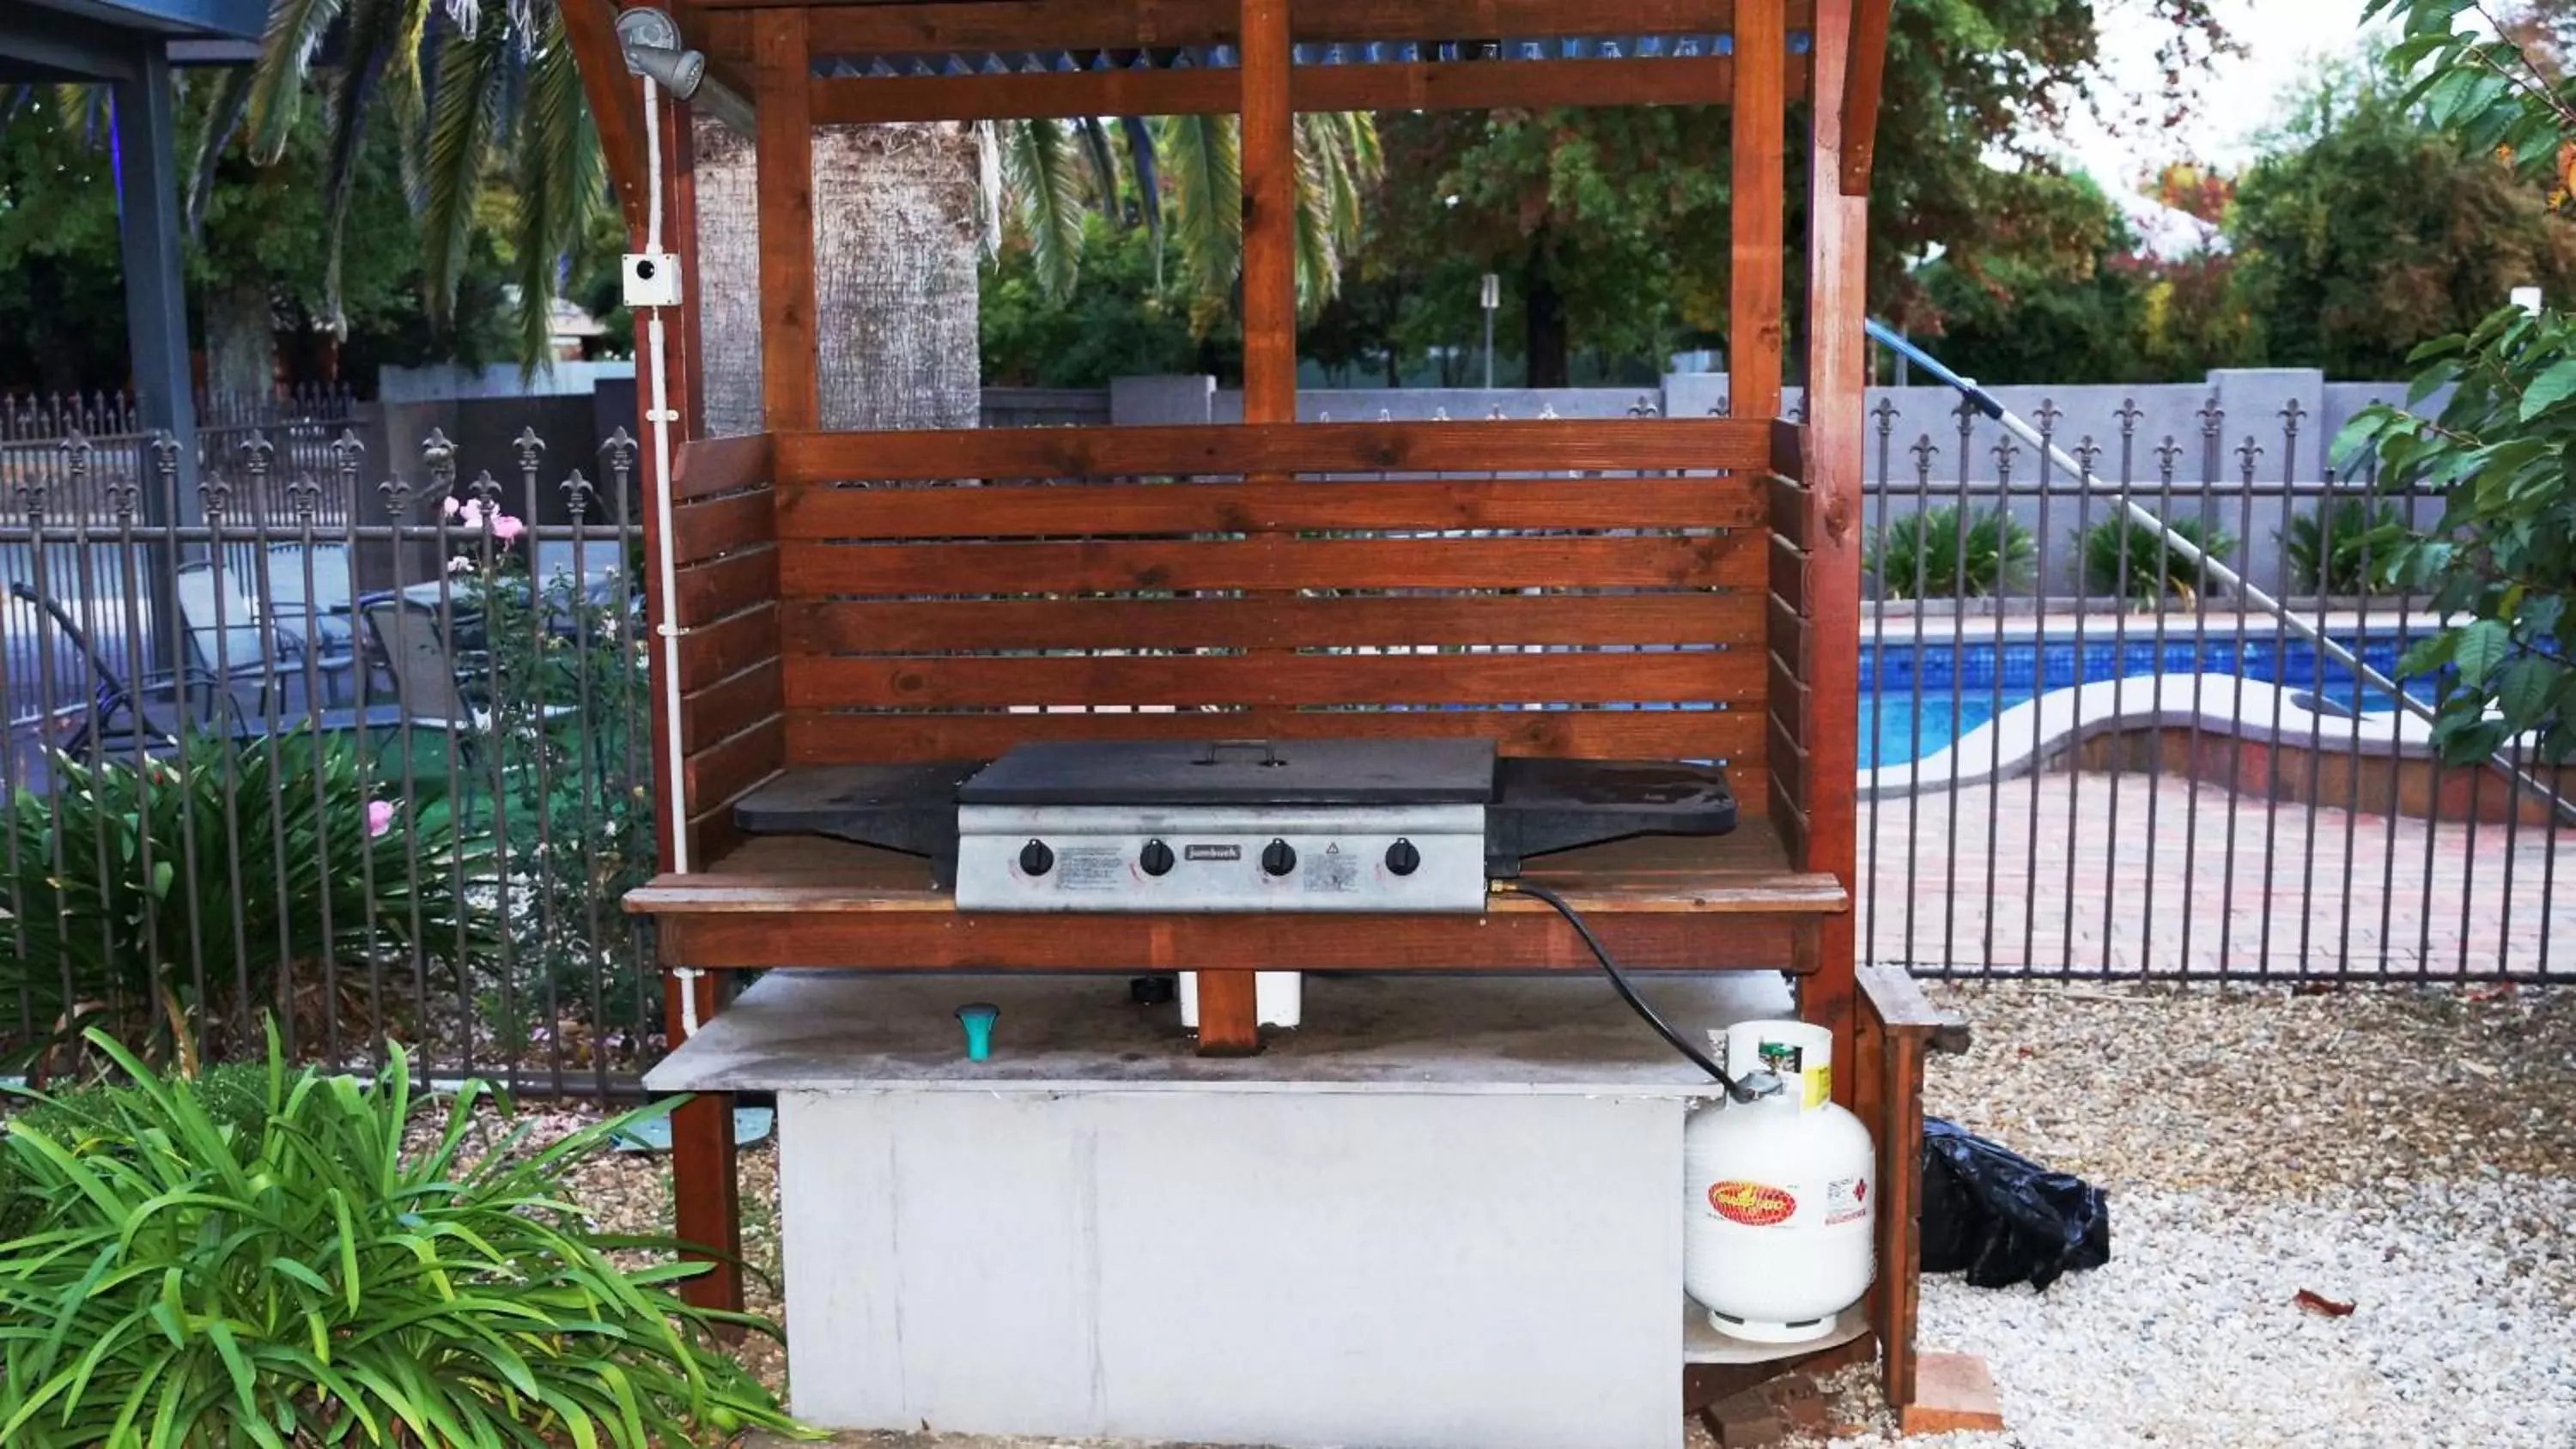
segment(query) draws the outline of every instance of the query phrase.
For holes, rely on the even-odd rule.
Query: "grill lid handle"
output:
[[[1233,739],[1208,741],[1192,764],[1200,766],[1214,766],[1220,762],[1220,753],[1224,751],[1261,751],[1260,765],[1266,768],[1280,767],[1287,763],[1279,754],[1276,743],[1267,739]]]

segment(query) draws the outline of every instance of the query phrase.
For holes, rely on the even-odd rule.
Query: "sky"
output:
[[[2152,173],[2168,160],[2202,159],[2233,168],[2253,157],[2255,140],[2280,112],[2287,92],[2315,61],[2358,52],[2365,0],[2217,0],[2219,18],[2247,53],[2221,59],[2202,87],[2200,112],[2182,127],[2115,135],[2087,120],[2070,127],[2068,143],[2076,158],[2107,187],[2116,188]],[[2142,0],[2102,5],[2102,54],[2115,86],[2152,93],[2159,80],[2154,53],[2161,37]]]

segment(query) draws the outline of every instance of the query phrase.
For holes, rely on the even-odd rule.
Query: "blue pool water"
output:
[[[2200,672],[2230,675],[2314,690],[2328,700],[2365,711],[2391,710],[2396,704],[2382,692],[2361,686],[2344,667],[2322,659],[2305,640],[2174,639],[2086,637],[2080,652],[2073,638],[1980,643],[1972,636],[1962,643],[1945,640],[1861,642],[1859,745],[1861,767],[1902,763],[1931,755],[2001,712],[2047,691],[2105,680]],[[2338,640],[2384,674],[2392,674],[2401,646],[2394,637]],[[2432,680],[2410,681],[2409,691],[2431,700]]]

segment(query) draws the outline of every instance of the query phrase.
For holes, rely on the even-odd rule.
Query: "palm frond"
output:
[[[434,322],[448,322],[469,251],[475,203],[491,148],[498,111],[497,88],[507,41],[501,25],[449,30],[440,46],[430,101],[421,184],[424,301]]]
[[[297,119],[314,54],[330,25],[341,14],[344,0],[273,0],[262,38],[260,59],[254,67],[248,113],[254,155],[264,163],[275,160],[283,151]]]
[[[378,79],[390,65],[399,65],[406,33],[403,12],[414,7],[405,0],[349,0],[343,44],[343,63],[329,86],[328,153],[324,171],[325,228],[324,306],[334,330],[342,329],[341,267],[347,213],[366,136],[370,105]]]
[[[1016,122],[1003,128],[1003,184],[1026,238],[1043,285],[1050,298],[1070,295],[1078,278],[1082,246],[1080,177],[1075,145],[1061,125],[1047,118]]]
[[[1114,225],[1123,220],[1120,204],[1120,174],[1112,142],[1105,124],[1097,118],[1085,117],[1075,122],[1088,166],[1096,202],[1102,215]]]
[[[1171,179],[1172,231],[1177,243],[1184,280],[1204,303],[1228,297],[1241,268],[1242,220],[1239,133],[1234,117],[1218,115],[1156,117],[1156,149],[1166,162]]]
[[[1163,221],[1159,169],[1153,130],[1142,117],[1121,117],[1119,122],[1125,142],[1129,165],[1133,172],[1140,201],[1140,209],[1149,237],[1156,242],[1158,255]]]
[[[253,80],[251,71],[240,66],[222,69],[195,143],[184,210],[186,228],[191,238],[199,234],[221,154],[239,129],[251,96]]]
[[[551,305],[568,259],[579,247],[591,217],[603,203],[604,168],[579,74],[558,10],[548,10],[525,74],[525,108],[516,135],[515,177],[518,195],[513,238],[519,272],[517,323],[523,372],[532,372],[547,356],[551,333]]]

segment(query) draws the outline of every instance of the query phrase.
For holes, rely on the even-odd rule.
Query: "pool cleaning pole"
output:
[[[2131,498],[2126,488],[2112,488],[1975,381],[1960,375],[1886,325],[1872,319],[1865,324],[1869,338],[1956,391],[2012,436],[2049,457],[2058,468],[2080,481],[2085,492],[2112,494],[2132,523],[2160,535],[2171,553],[2304,639],[2366,683],[2391,695],[2402,709],[2431,724],[2439,719],[2434,709],[2405,691],[2399,684],[2232,569],[2228,568]],[[2549,803],[2562,817],[2576,822],[2576,804],[2571,804],[2499,751],[2489,758],[2514,779]]]

